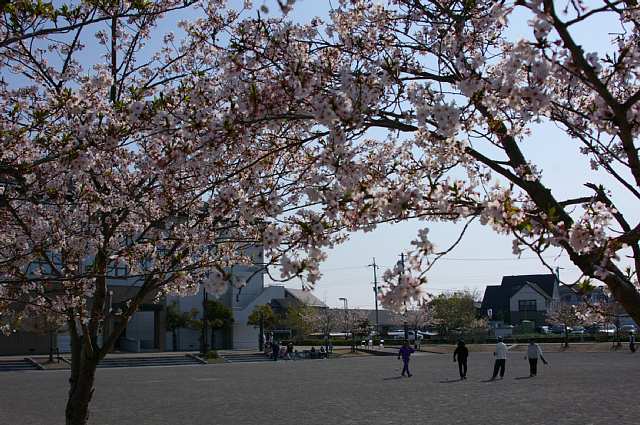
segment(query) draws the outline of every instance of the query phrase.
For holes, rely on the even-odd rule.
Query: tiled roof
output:
[[[285,292],[289,295],[294,298],[298,301],[310,307],[327,308],[328,306],[309,291],[298,289],[289,288],[285,288]]]
[[[553,297],[554,287],[557,281],[557,277],[553,274],[537,274],[533,275],[525,275],[503,276],[501,286],[507,290],[509,294],[509,297],[519,290],[524,284],[528,282],[536,285],[546,293],[549,297]]]

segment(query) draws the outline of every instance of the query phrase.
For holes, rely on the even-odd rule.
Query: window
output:
[[[519,311],[536,311],[537,309],[536,300],[520,300],[518,301],[519,305]]]
[[[128,268],[125,264],[117,262],[115,264],[112,262],[108,265],[107,270],[107,276],[110,277],[127,277],[128,275]]]

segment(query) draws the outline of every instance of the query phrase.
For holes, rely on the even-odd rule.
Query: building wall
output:
[[[535,322],[535,326],[540,326],[544,324],[546,320],[546,312],[537,311],[533,312],[528,311],[526,312],[515,312],[511,312],[511,323],[516,326],[524,320]]]
[[[517,292],[512,296],[509,302],[510,310],[510,322],[515,325],[519,323],[523,320],[529,320],[533,321],[538,325],[543,324],[546,313],[549,304],[548,299],[543,296],[529,285],[525,285]],[[519,311],[519,300],[536,300],[536,311]]]
[[[264,282],[263,273],[257,271],[258,267],[236,266],[232,269],[232,274],[247,282],[241,289],[231,288],[217,299],[233,310],[234,323],[226,335],[220,331],[216,334],[216,348],[250,349],[257,348],[259,330],[247,324],[247,320],[256,305],[269,303],[273,298],[284,297],[284,288],[273,291],[272,287],[264,288]],[[166,303],[177,302],[180,312],[188,312],[195,308],[199,312],[197,317],[202,318],[203,289],[201,289],[196,295],[187,297],[168,296]],[[183,351],[199,350],[200,346],[200,331],[188,329],[180,329],[177,336],[178,350]],[[262,262],[262,249],[254,248],[248,252],[256,262]],[[172,350],[172,338],[170,332],[166,332],[167,339],[165,345],[166,349]],[[210,345],[210,331],[206,338]]]
[[[151,311],[140,311],[133,314],[126,328],[126,337],[129,339],[133,339],[139,341],[141,351],[142,350],[149,350],[154,348],[155,332],[155,312]]]
[[[267,304],[274,299],[281,299],[285,297],[285,288],[282,286],[269,286],[263,288],[262,292],[247,304],[243,307],[234,307],[233,348],[238,349],[257,349],[258,345],[259,329],[253,327],[247,324],[248,318],[256,306]]]
[[[0,333],[0,355],[20,355],[43,354],[49,354],[49,336],[45,334],[40,334],[18,331],[8,336],[5,336]],[[53,338],[53,350],[56,351],[57,343],[57,338]]]

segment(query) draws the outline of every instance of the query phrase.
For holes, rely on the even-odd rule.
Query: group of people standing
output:
[[[506,366],[507,354],[509,349],[499,336],[494,353],[495,358],[493,374],[491,380],[495,380],[499,373],[500,379],[504,377]],[[529,361],[530,373],[530,377],[535,377],[537,374],[537,366],[539,358],[546,366],[548,363],[543,355],[541,347],[533,340],[530,340],[524,358]]]
[[[503,341],[502,337],[498,337],[494,353],[495,360],[493,372],[491,380],[494,380],[499,376],[501,380],[504,376],[506,368],[506,362],[509,349]],[[535,377],[538,372],[538,360],[540,359],[545,365],[549,363],[544,358],[541,347],[533,340],[530,340],[526,352],[525,359],[529,361],[530,373],[530,377]],[[459,340],[456,348],[453,354],[453,361],[458,363],[458,367],[460,380],[466,380],[468,366],[467,362],[469,355],[469,351],[463,340]],[[411,377],[412,375],[409,370],[410,355],[416,351],[411,348],[408,341],[405,341],[398,354],[398,359],[402,358],[403,362],[403,367],[401,375]]]
[[[294,350],[294,345],[291,341],[283,343],[274,340],[266,342],[264,353],[269,355],[272,360],[276,361],[279,359],[293,360],[297,358],[327,358],[332,346],[329,347],[329,351],[322,345],[318,351],[313,345],[310,350],[306,350],[302,353],[299,353],[298,350]]]
[[[275,362],[280,358],[292,359],[294,354],[294,346],[292,342],[288,342],[287,344],[281,344],[275,340],[271,342],[267,342],[265,349],[266,353],[270,351],[271,357]]]

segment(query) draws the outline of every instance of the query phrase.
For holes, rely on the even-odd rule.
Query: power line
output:
[[[481,262],[488,261],[508,261],[531,260],[540,260],[540,257],[536,256],[531,256],[527,257],[496,257],[492,258],[488,257],[442,257],[437,261],[477,261]],[[321,268],[321,271],[328,271],[351,270],[368,268],[371,265],[362,265],[360,266],[342,266],[327,268]],[[557,256],[543,256],[542,259],[552,259],[567,258],[566,255],[561,255]],[[392,265],[382,265],[378,264],[377,266],[390,268],[395,267]]]
[[[439,261],[508,261],[531,260],[540,260],[540,257],[534,256],[529,257],[518,257],[488,258],[466,258],[444,257],[440,258]],[[554,259],[566,256],[543,256],[542,259]]]

